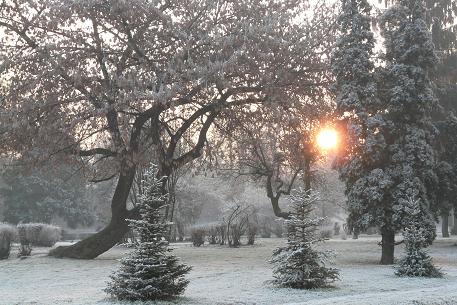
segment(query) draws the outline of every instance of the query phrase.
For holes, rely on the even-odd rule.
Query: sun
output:
[[[336,147],[338,143],[338,135],[336,131],[332,129],[324,129],[319,132],[317,136],[317,143],[319,147],[323,150],[330,150],[336,148]]]

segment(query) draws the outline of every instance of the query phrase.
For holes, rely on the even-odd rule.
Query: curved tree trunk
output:
[[[127,232],[129,228],[126,219],[133,218],[137,218],[136,210],[128,211],[126,205],[128,197],[134,178],[136,170],[136,166],[123,166],[118,181],[112,200],[111,208],[112,216],[109,224],[104,229],[89,237],[80,241],[73,245],[69,246],[60,246],[50,252],[49,255],[57,257],[64,257],[82,259],[92,259],[109,250],[120,241]]]
[[[270,199],[275,216],[285,219],[289,219],[290,217],[290,213],[282,211],[280,207],[279,206],[279,198],[274,197],[270,198]]]
[[[382,229],[382,255],[381,259],[380,264],[385,265],[390,265],[394,263],[394,257],[395,237],[395,233],[393,230],[389,229]]]

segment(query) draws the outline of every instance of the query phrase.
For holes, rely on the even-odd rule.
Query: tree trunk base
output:
[[[442,237],[445,238],[446,238],[450,237],[449,232],[449,216],[448,214],[444,214],[443,216],[442,214]]]
[[[382,265],[391,265],[394,263],[394,259],[395,237],[395,233],[392,231],[383,231],[382,234],[382,255],[380,263]]]
[[[454,216],[453,226],[451,232],[452,235],[457,235],[457,212],[455,208],[453,214],[454,214],[453,218]]]
[[[120,221],[110,223],[109,225],[99,232],[70,246],[60,246],[50,251],[49,255],[54,257],[61,258],[88,259],[93,259],[107,251],[117,244],[124,236],[128,232],[129,228],[125,220],[118,220]]]

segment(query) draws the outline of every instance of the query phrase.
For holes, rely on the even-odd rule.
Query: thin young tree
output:
[[[290,198],[291,211],[289,219],[284,220],[287,227],[287,245],[274,250],[273,255],[270,261],[273,265],[273,284],[282,287],[287,287],[301,289],[310,289],[314,288],[325,287],[339,278],[339,272],[337,269],[326,267],[329,257],[329,252],[321,251],[314,249],[315,244],[325,240],[317,236],[316,231],[319,226],[324,220],[324,218],[313,218],[311,215],[318,197],[308,191],[301,190],[291,195]]]
[[[266,194],[270,201],[275,216],[287,219],[289,215],[288,211],[283,211],[279,204],[281,197],[289,195],[294,187],[300,182],[300,177],[306,190],[311,189],[312,167],[319,157],[312,140],[312,123],[318,124],[317,119],[313,120],[308,117],[310,123],[305,120],[304,116],[312,116],[309,112],[299,118],[289,112],[277,118],[271,113],[262,114],[262,127],[257,127],[253,119],[245,119],[246,123],[232,129],[239,131],[238,140],[238,148],[236,156],[238,163],[238,175],[251,177],[254,181],[261,182],[265,187]]]
[[[331,75],[328,74],[328,65],[324,71],[315,71],[323,77],[321,85],[316,87],[307,97],[286,106],[282,105],[279,110],[273,105],[236,112],[232,116],[227,116],[216,123],[215,136],[221,139],[222,144],[211,152],[216,162],[216,167],[229,172],[233,171],[237,177],[242,177],[250,179],[264,187],[267,196],[270,201],[275,216],[288,219],[288,212],[283,210],[280,205],[281,198],[288,195],[300,183],[306,189],[311,189],[311,183],[316,181],[315,170],[314,166],[321,156],[314,142],[314,133],[332,110],[333,104],[328,98],[327,88],[331,82]]]
[[[178,262],[178,258],[169,254],[170,250],[167,240],[170,225],[164,217],[164,211],[167,201],[166,197],[162,193],[162,180],[157,178],[157,166],[152,166],[145,171],[143,183],[144,191],[139,197],[139,206],[141,218],[137,220],[129,220],[130,226],[138,236],[138,240],[133,243],[134,250],[127,257],[122,259],[120,268],[111,278],[112,280],[105,291],[118,299],[133,301],[139,300],[144,301],[170,298],[183,293],[189,281],[184,278],[191,268]]]
[[[430,245],[431,238],[429,229],[433,225],[434,221],[426,210],[427,208],[421,205],[420,200],[416,200],[411,197],[404,207],[405,212],[408,214],[408,224],[403,231],[403,234],[405,242],[405,255],[400,261],[395,274],[400,276],[421,277],[442,277],[441,271],[434,266],[432,262],[432,259],[424,249]]]

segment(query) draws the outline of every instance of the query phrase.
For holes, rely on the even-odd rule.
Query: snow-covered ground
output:
[[[182,258],[184,262],[194,267],[189,277],[190,283],[183,297],[171,302],[150,304],[210,305],[223,304],[252,304],[323,305],[334,304],[381,305],[426,304],[430,305],[457,304],[457,239],[438,239],[430,250],[436,264],[440,266],[447,275],[442,279],[416,279],[395,277],[393,267],[377,265],[381,249],[376,245],[380,238],[363,236],[358,240],[331,240],[326,243],[326,247],[336,250],[338,254],[335,260],[336,267],[341,270],[342,280],[336,283],[334,288],[307,291],[275,288],[270,286],[267,281],[271,278],[271,270],[267,261],[273,248],[282,243],[282,239],[261,239],[255,246],[236,249],[216,246],[204,246],[196,249],[189,244],[176,244],[174,253]],[[96,304],[101,305],[124,304],[110,300],[103,290],[109,275],[118,265],[118,259],[126,252],[125,248],[117,247],[97,259],[89,261],[65,259],[57,259],[45,256],[47,249],[35,249],[33,257],[23,260],[14,258],[0,261],[0,304],[6,305],[44,304]],[[397,247],[397,255],[401,254],[402,248]]]

